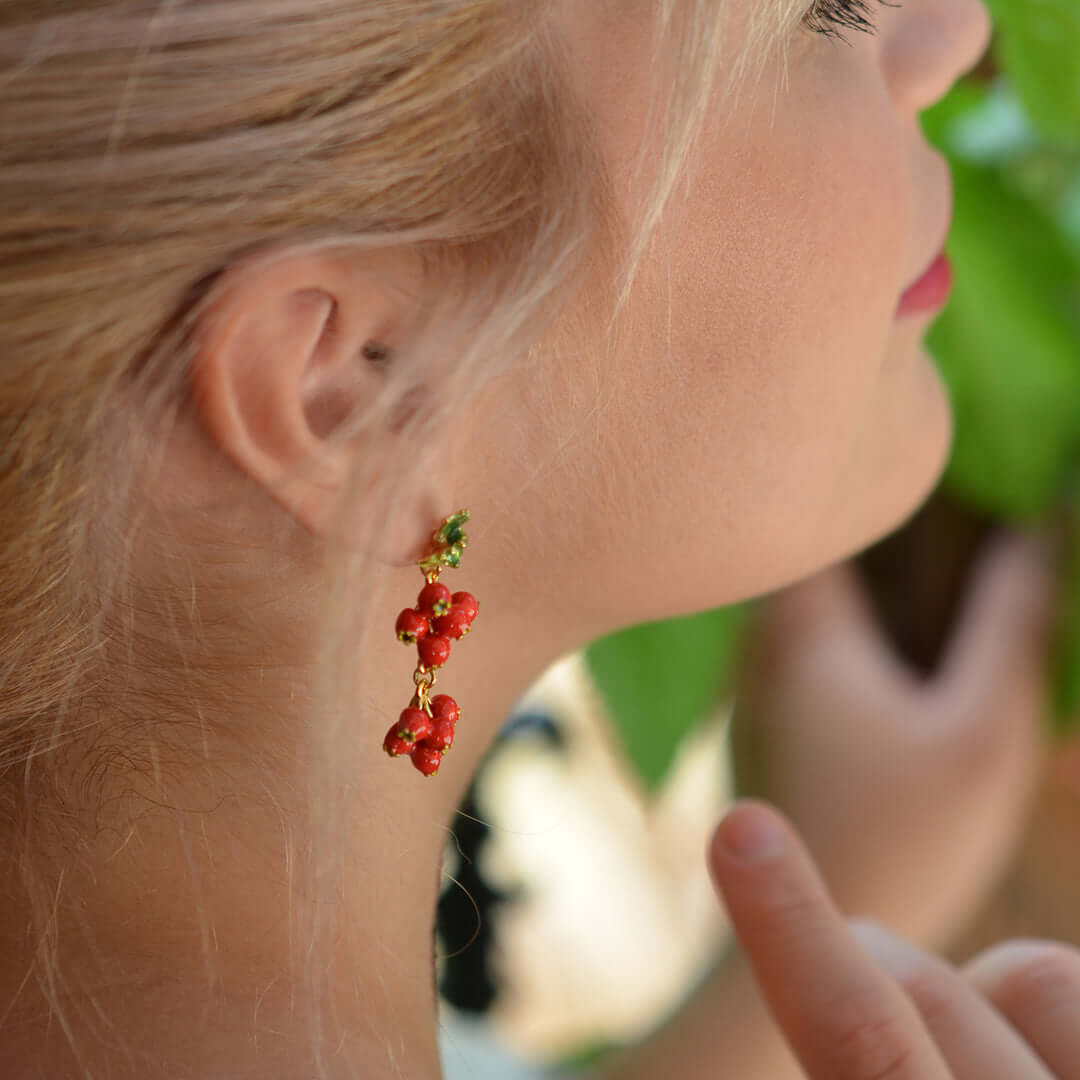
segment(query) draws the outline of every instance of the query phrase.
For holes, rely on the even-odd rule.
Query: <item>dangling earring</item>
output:
[[[442,569],[459,567],[462,553],[468,543],[463,527],[471,516],[468,510],[461,510],[445,519],[431,537],[435,551],[417,563],[426,581],[413,608],[407,608],[398,615],[395,628],[398,639],[406,644],[418,646],[418,664],[413,676],[416,689],[412,701],[386,735],[382,748],[392,757],[408,754],[417,770],[427,777],[438,772],[444,753],[452,746],[460,710],[455,700],[447,694],[430,695],[439,669],[449,660],[451,642],[466,636],[478,612],[478,600],[468,592],[452,592],[437,579]]]

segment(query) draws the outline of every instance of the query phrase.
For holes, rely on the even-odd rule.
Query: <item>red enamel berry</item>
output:
[[[392,757],[410,753],[413,748],[413,744],[402,738],[398,733],[398,725],[396,724],[390,728],[384,740],[383,747],[384,751]]]
[[[414,765],[424,776],[431,776],[437,772],[442,760],[442,752],[426,744],[415,746],[410,757]]]
[[[455,725],[460,715],[460,710],[458,704],[451,696],[444,694],[437,694],[430,699],[431,715],[436,724],[441,720],[446,720]]]
[[[428,583],[420,592],[417,602],[417,608],[420,612],[436,617],[443,615],[450,609],[452,601],[450,591],[448,587],[436,581]]]
[[[447,751],[453,744],[455,733],[455,726],[453,721],[443,719],[434,722],[432,733],[426,737],[421,745],[433,748],[441,752]]]
[[[420,660],[425,668],[432,669],[443,666],[450,657],[450,640],[444,636],[436,634],[430,634],[418,642],[418,652]]]
[[[405,609],[399,615],[395,625],[395,629],[398,639],[407,644],[414,644],[426,637],[430,630],[430,624],[428,618],[421,612],[411,609]]]
[[[433,727],[431,717],[420,708],[408,707],[402,711],[394,730],[399,737],[412,747],[413,744],[422,740],[431,734]]]
[[[470,622],[474,619],[478,613],[479,607],[478,602],[472,594],[464,591],[460,591],[453,594],[451,598],[451,603],[453,608],[466,612]]]
[[[435,619],[432,624],[433,633],[456,640],[468,633],[472,621],[467,612],[460,608],[452,607],[448,613]]]

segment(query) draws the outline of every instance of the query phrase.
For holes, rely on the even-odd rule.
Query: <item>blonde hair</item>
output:
[[[570,93],[569,70],[545,0],[145,0],[68,0],[59,16],[42,0],[7,0],[0,13],[0,632],[4,642],[0,710],[0,816],[18,840],[18,858],[46,940],[49,894],[33,858],[46,833],[61,835],[69,779],[60,780],[64,746],[77,736],[94,738],[101,749],[85,789],[107,772],[146,766],[125,743],[128,733],[162,740],[179,701],[204,724],[227,712],[231,670],[248,671],[273,644],[254,607],[258,581],[235,582],[231,634],[218,634],[199,619],[202,601],[182,571],[142,585],[132,579],[134,543],[150,502],[148,483],[175,423],[192,407],[191,384],[201,337],[239,264],[269,251],[410,249],[423,266],[429,322],[392,358],[378,400],[335,434],[343,439],[396,424],[413,446],[436,446],[441,425],[509,358],[534,355],[545,333],[597,333],[614,352],[624,306],[653,229],[693,147],[720,74],[729,93],[762,68],[771,46],[785,40],[799,0],[771,0],[754,8],[735,65],[717,72],[726,6],[713,0],[658,0],[653,123],[663,127],[663,157],[640,221],[620,221],[589,117]],[[342,599],[364,594],[367,536],[327,546],[325,619],[312,747],[311,819],[318,843],[290,866],[312,884],[332,881],[343,838],[330,793],[345,791],[334,748],[357,723],[355,698],[363,677],[355,665],[370,627]],[[320,950],[330,938],[324,910],[314,905],[296,936],[296,956],[319,1002]],[[380,474],[371,534],[422,465],[422,453],[395,475]],[[62,984],[45,946],[34,973],[63,1026]],[[435,404],[416,395],[449,340],[456,348]],[[594,298],[575,327],[557,321],[584,280]],[[323,1071],[322,1019],[313,1005],[312,1040]],[[144,635],[146,605],[163,618],[160,638]],[[237,554],[216,550],[226,575],[240,565]],[[201,543],[194,535],[179,553],[197,561]],[[365,462],[358,459],[355,492],[366,490]]]

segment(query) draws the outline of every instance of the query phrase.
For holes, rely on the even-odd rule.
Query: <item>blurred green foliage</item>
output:
[[[955,272],[954,294],[925,339],[946,377],[956,416],[954,451],[943,483],[960,500],[1009,524],[1066,520],[1069,548],[1055,661],[1056,728],[1073,731],[1080,719],[1080,0],[988,0],[996,35],[986,59],[922,118],[926,138],[949,158],[954,180],[955,216],[947,247]],[[739,609],[726,609],[684,619],[635,627],[591,644],[586,661],[622,735],[630,758],[649,788],[660,785],[681,739],[730,688],[741,622]]]
[[[620,731],[627,754],[648,788],[659,786],[669,768],[682,738],[730,688],[742,609],[734,606],[688,617],[644,624],[598,640],[585,653],[593,680],[605,699]]]
[[[1031,121],[1032,127],[1040,132],[1050,148],[1080,150],[1080,7],[1075,0],[986,0],[995,28],[994,54],[996,65],[1008,78]]]

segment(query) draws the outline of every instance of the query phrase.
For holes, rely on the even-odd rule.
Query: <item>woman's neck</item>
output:
[[[68,1042],[80,1047],[83,1068],[142,1080],[192,1073],[310,1078],[307,983],[288,976],[290,956],[303,958],[312,924],[304,919],[308,858],[319,832],[306,833],[308,783],[300,752],[293,773],[267,777],[264,763],[236,752],[242,740],[219,746],[199,723],[172,727],[191,734],[193,746],[172,744],[156,758],[152,772],[114,773],[91,807],[70,805],[62,843],[46,857],[34,852],[35,832],[30,821],[28,861],[9,859],[1,887],[0,944],[9,960],[0,972],[0,1011],[12,1009],[0,1025],[5,1077],[65,1075],[79,1063]],[[441,680],[464,708],[454,745],[436,778],[425,779],[404,759],[391,760],[380,750],[383,733],[411,695],[410,662],[389,632],[366,668],[375,676],[365,697],[384,708],[382,720],[365,719],[334,747],[339,775],[352,778],[340,804],[345,858],[320,885],[324,953],[312,952],[315,965],[327,959],[323,1019],[326,1076],[426,1080],[438,1077],[432,927],[443,855],[457,806],[477,765],[516,699],[559,651],[527,638],[528,630],[481,618]],[[263,713],[232,717],[257,747]],[[401,605],[400,586],[383,614],[390,628]],[[24,932],[36,907],[38,931],[28,939]],[[406,597],[419,574],[401,574]],[[83,790],[73,768],[69,793]],[[60,1007],[49,1022],[51,996]],[[22,880],[29,871],[32,901]]]

